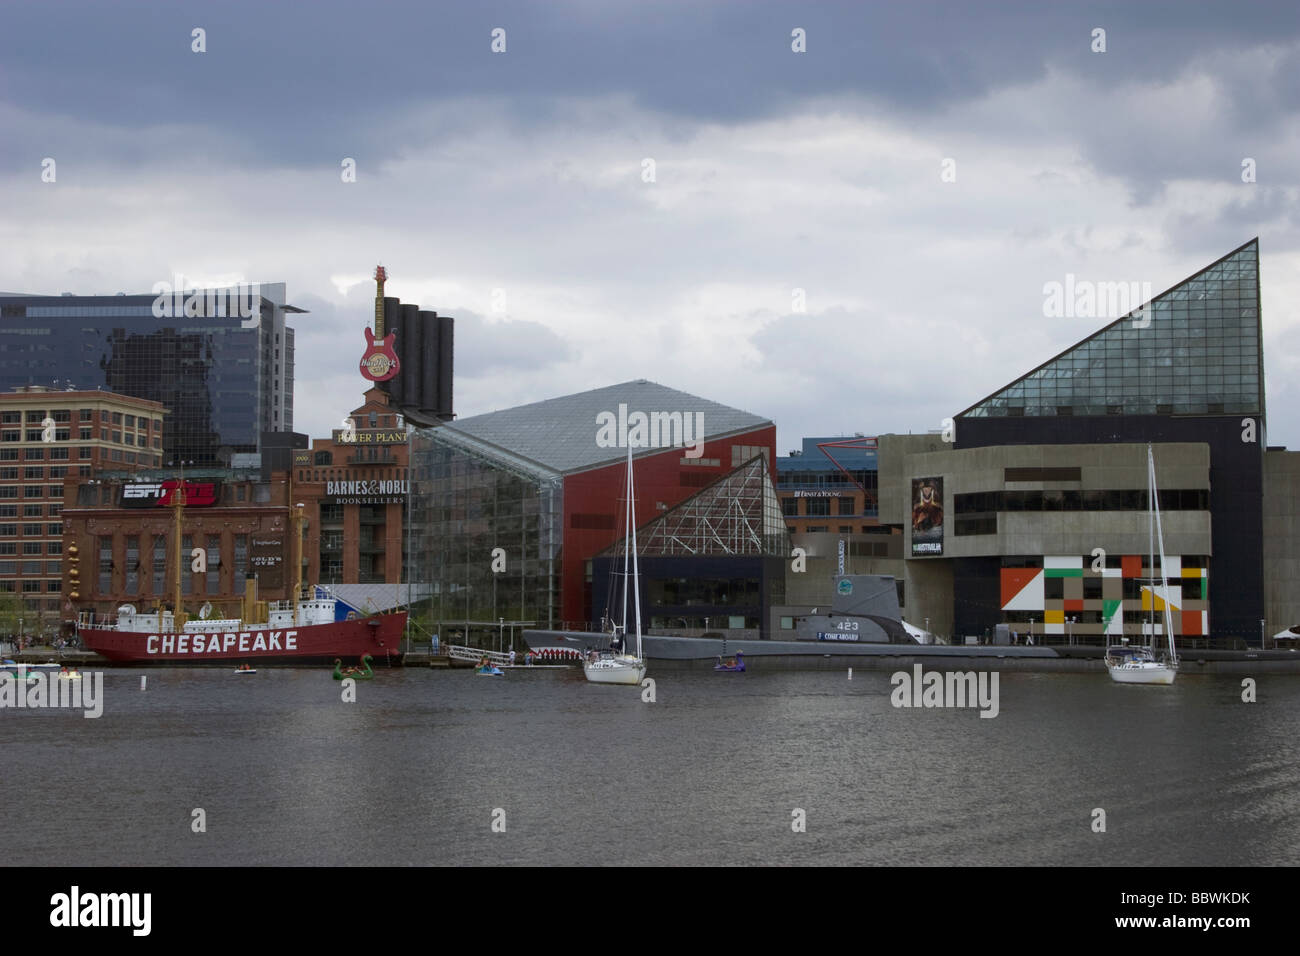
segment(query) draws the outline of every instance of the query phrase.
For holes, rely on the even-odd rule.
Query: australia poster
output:
[[[943,502],[943,477],[913,478],[912,483],[912,539],[911,552],[913,556],[939,556],[943,554],[944,521]]]

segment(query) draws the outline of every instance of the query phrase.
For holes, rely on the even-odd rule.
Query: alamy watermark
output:
[[[620,403],[617,412],[603,411],[596,415],[596,445],[602,448],[655,448],[684,447],[686,458],[697,459],[702,456],[704,448],[704,412],[656,411],[648,413],[641,411],[628,411],[627,403]]]
[[[924,707],[929,708],[980,708],[980,718],[995,718],[1000,711],[999,690],[999,672],[956,672],[924,671],[920,663],[913,665],[912,672],[898,671],[891,676],[891,703],[896,708]]]
[[[24,665],[18,665],[16,673],[11,671],[0,671],[0,708],[29,709],[83,709],[85,718],[100,718],[103,712],[103,673],[99,671],[80,674],[49,670],[31,671]]]
[[[1145,328],[1150,325],[1150,309],[1147,305],[1152,298],[1151,283],[1134,281],[1100,282],[1077,280],[1073,273],[1067,273],[1064,283],[1057,281],[1046,282],[1043,287],[1043,315],[1049,318],[1062,318],[1113,319],[1132,314],[1134,327]]]
[[[236,317],[243,319],[241,328],[255,328],[260,324],[261,304],[260,283],[241,283],[230,287],[200,289],[177,273],[172,283],[165,281],[155,283],[150,290],[157,296],[152,304],[152,313],[155,318]]]

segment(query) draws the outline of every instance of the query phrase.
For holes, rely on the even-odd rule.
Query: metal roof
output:
[[[698,438],[694,430],[701,414],[704,439],[716,439],[773,425],[770,420],[646,380],[637,380],[448,422],[436,427],[440,433],[464,436],[490,448],[559,473],[575,473],[626,459],[626,445],[598,444],[599,416],[606,413],[606,420],[624,421],[635,413],[681,413],[684,421],[688,420],[691,442]],[[653,453],[671,445],[666,435],[646,452]]]

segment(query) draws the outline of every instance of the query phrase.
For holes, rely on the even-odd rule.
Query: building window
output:
[[[123,417],[122,413],[118,412],[113,412],[111,421],[113,425],[121,425]]]
[[[79,429],[79,440],[84,441],[92,440],[93,429],[86,427]]]
[[[167,567],[166,556],[166,539],[164,535],[155,535],[153,539],[153,556],[152,560],[153,580],[153,595],[160,596],[164,593]]]
[[[206,593],[212,595],[218,594],[220,590],[220,544],[221,540],[219,535],[208,535],[206,550],[207,569],[206,576]]]
[[[233,587],[236,594],[243,594],[245,590],[245,580],[248,567],[248,535],[235,535],[233,541]]]
[[[61,592],[61,579],[55,579],[46,581],[46,589],[47,593]],[[57,562],[52,563],[57,566]]]
[[[27,518],[38,517],[44,517],[44,505],[40,504],[27,504],[23,506],[23,516]]]
[[[18,480],[19,471],[17,467],[4,467],[0,469],[0,480]]]
[[[131,415],[125,415],[123,424],[127,427],[135,427],[135,416]]]
[[[39,593],[41,589],[41,582],[38,580],[24,580],[22,583],[22,591],[25,593]]]
[[[52,523],[46,525],[46,537],[61,537],[63,533],[63,527],[62,523]]]
[[[78,460],[86,460],[92,457],[91,448],[87,447],[80,447],[78,450]]]
[[[0,449],[0,461],[18,461],[18,449]]]
[[[42,537],[43,528],[42,524],[32,523],[23,525],[23,537]]]
[[[23,541],[23,554],[26,556],[40,556],[43,552],[42,543],[38,541]]]
[[[52,541],[47,543],[47,553],[51,555],[58,555],[62,553],[62,541]]]
[[[111,595],[112,547],[112,536],[99,536],[98,541],[98,591],[101,596]]]
[[[7,424],[21,424],[21,413],[17,411],[6,411],[0,414],[0,423]]]
[[[139,595],[139,536],[131,535],[126,537],[126,563],[125,586],[126,593],[131,596]]]
[[[45,456],[44,448],[29,448],[25,450],[24,456],[27,461],[35,461],[44,460]]]
[[[63,485],[50,485],[48,488],[48,496],[52,498],[63,498]]]
[[[26,430],[26,442],[40,442],[42,439],[42,431],[38,429],[34,430]]]
[[[24,468],[24,480],[43,480],[45,476],[44,467],[36,466],[38,467],[28,467]]]
[[[830,498],[808,498],[806,501],[806,514],[809,516],[830,516]]]
[[[70,456],[70,450],[64,447],[50,449],[50,460],[68,460]]]
[[[782,512],[785,517],[798,517],[798,499],[794,498],[782,498]]]
[[[29,423],[40,423],[46,416],[45,410],[28,410],[26,414],[26,421]]]
[[[856,514],[856,509],[854,499],[850,497],[841,497],[838,499],[839,505],[838,515],[842,516],[852,516]]]
[[[84,408],[79,410],[79,420],[82,422],[88,422],[92,420],[93,414],[92,410]]]

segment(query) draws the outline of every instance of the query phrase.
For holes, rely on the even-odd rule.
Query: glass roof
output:
[[[1258,241],[1252,240],[1219,261],[1162,294],[961,413],[961,417],[1050,416],[1061,415],[1264,414],[1263,373],[1258,276]]]

